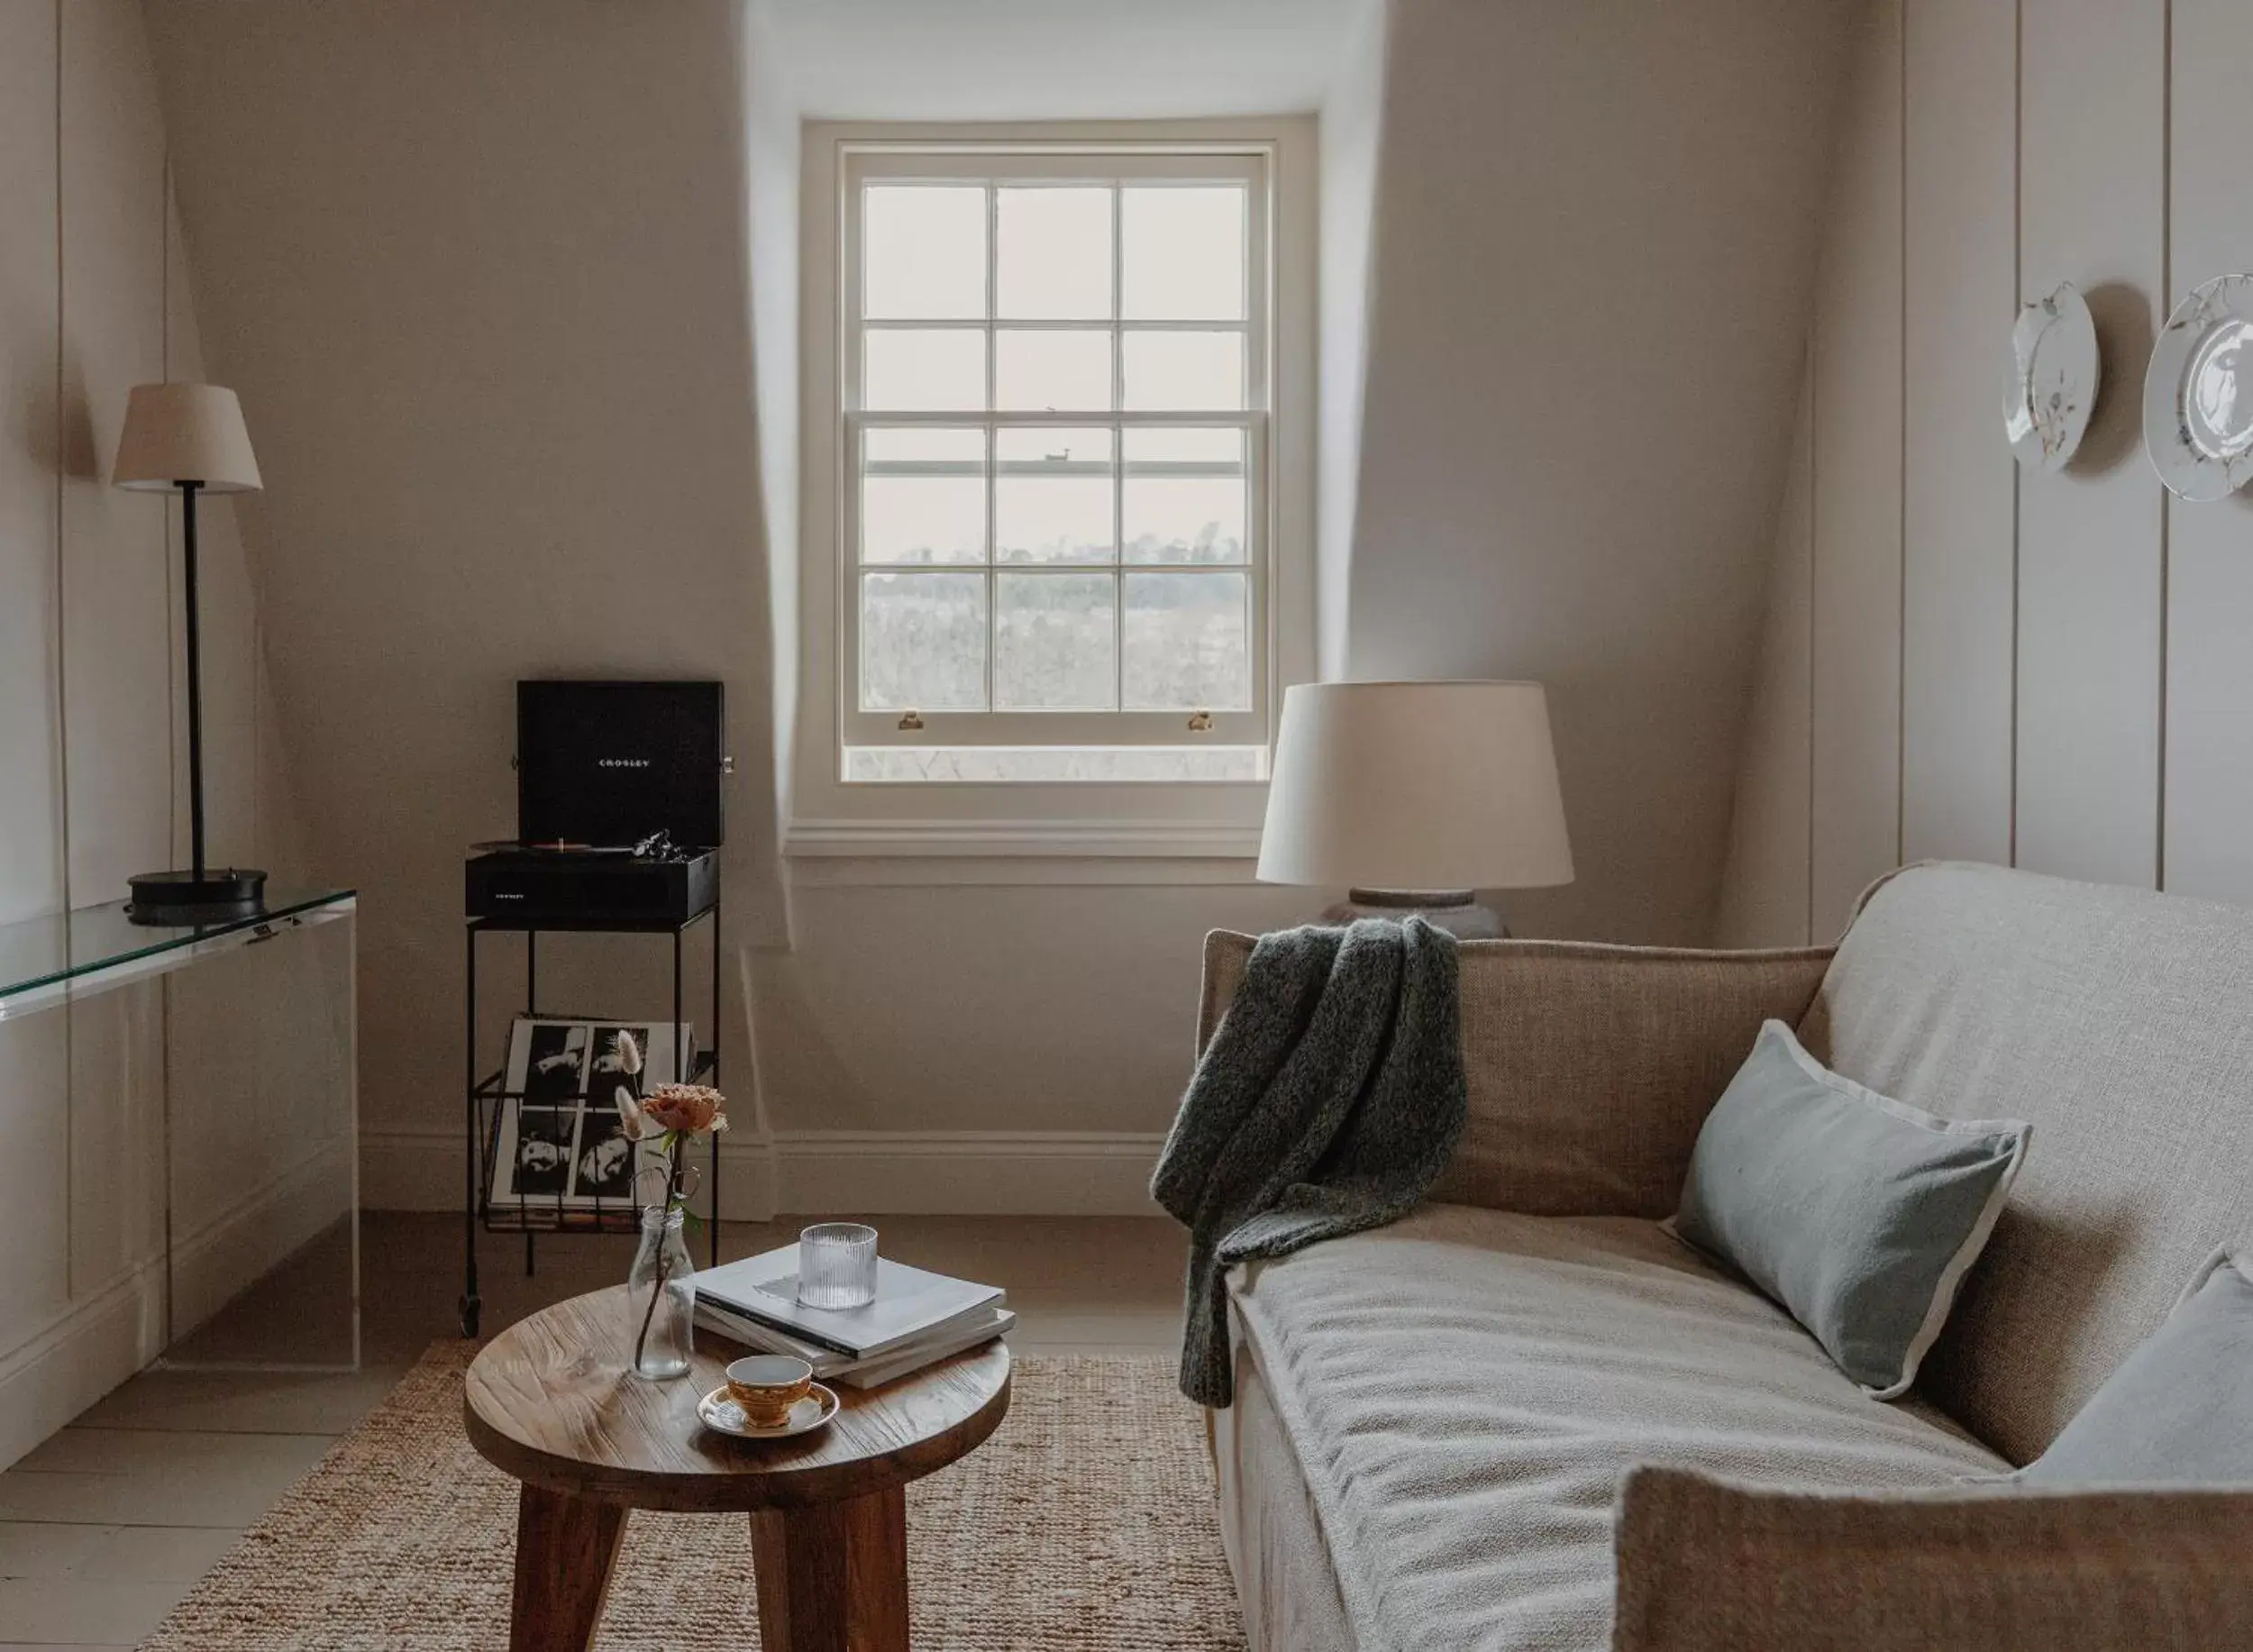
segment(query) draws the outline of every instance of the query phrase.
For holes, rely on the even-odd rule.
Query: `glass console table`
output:
[[[49,1162],[46,1220],[71,1323],[91,1322],[114,1381],[146,1365],[332,1370],[360,1364],[354,890],[276,889],[256,914],[201,925],[138,926],[119,901],[0,926],[0,1027],[8,1087],[56,1098],[64,1151]]]

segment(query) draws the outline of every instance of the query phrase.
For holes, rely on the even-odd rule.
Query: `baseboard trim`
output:
[[[125,1265],[0,1353],[0,1468],[14,1463],[163,1353],[166,1331],[166,1261],[160,1246],[155,1255]],[[239,1202],[175,1235],[173,1273],[175,1335],[187,1332],[342,1213],[336,1198],[342,1169],[340,1144],[327,1145],[280,1172]]]
[[[158,1355],[163,1342],[164,1266],[161,1256],[128,1267],[108,1283],[62,1311],[0,1357],[0,1466],[12,1465]]]
[[[1147,1188],[1163,1136],[1141,1132],[902,1132],[808,1131],[780,1133],[771,1142],[725,1137],[721,1147],[727,1195],[724,1214],[758,1219],[774,1212],[977,1215],[1145,1215],[1157,1213]],[[369,1209],[424,1211],[459,1210],[463,1185],[462,1142],[458,1132],[424,1128],[361,1132],[361,1200]]]

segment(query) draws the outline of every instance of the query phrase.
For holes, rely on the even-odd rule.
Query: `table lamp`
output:
[[[1286,690],[1256,876],[1264,882],[1348,888],[1347,900],[1324,913],[1325,922],[1416,914],[1464,939],[1506,935],[1499,916],[1473,900],[1478,889],[1548,887],[1571,882],[1573,873],[1543,686],[1523,681],[1311,683]]]
[[[203,384],[165,383],[137,386],[131,392],[112,481],[122,489],[180,492],[182,497],[192,866],[132,876],[129,915],[135,922],[186,925],[230,918],[258,909],[266,876],[264,871],[206,865],[203,786],[196,520],[197,495],[258,490],[262,481],[233,390]]]

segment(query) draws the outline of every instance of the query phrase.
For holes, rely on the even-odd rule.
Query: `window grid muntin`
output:
[[[1272,323],[1272,171],[1263,150],[1160,151],[1156,160],[1105,145],[1099,158],[1044,151],[1035,159],[1060,169],[1040,176],[973,163],[962,155],[921,150],[905,155],[908,171],[880,164],[848,172],[844,205],[848,302],[840,315],[844,516],[842,607],[853,635],[840,658],[852,665],[840,703],[845,744],[1179,744],[1183,737],[1181,711],[996,711],[994,685],[999,645],[999,572],[1105,573],[1113,591],[1113,686],[1116,703],[1124,706],[1127,573],[1238,574],[1244,582],[1242,617],[1247,706],[1242,711],[1215,710],[1207,737],[1216,744],[1265,744],[1272,694],[1274,616],[1270,585],[1272,507],[1266,424]],[[985,711],[926,715],[919,738],[901,740],[892,727],[893,712],[864,710],[861,589],[869,570],[899,567],[983,571],[986,586]],[[860,478],[871,472],[861,442],[862,425],[894,427],[929,424],[982,428],[986,458],[985,559],[981,564],[869,564],[861,560]],[[915,183],[977,184],[985,191],[985,317],[866,318],[859,313],[863,278],[859,260],[867,188]],[[1112,438],[1112,546],[1108,562],[1005,563],[999,561],[998,433],[1006,427],[1108,426]],[[1227,185],[1237,190],[1243,215],[1242,317],[1126,319],[1125,189],[1171,185]],[[1134,472],[1241,476],[1245,496],[1242,561],[1127,562],[1125,540],[1127,430],[1172,425],[1238,430],[1241,466],[1134,466]],[[1109,318],[1013,318],[999,314],[999,190],[1044,185],[1107,187],[1111,205]],[[986,409],[903,413],[862,409],[862,340],[884,328],[975,327],[984,333]],[[1111,407],[999,412],[997,334],[1005,329],[1108,332],[1110,341]],[[1132,333],[1229,332],[1243,339],[1237,409],[1125,409],[1125,336]]]

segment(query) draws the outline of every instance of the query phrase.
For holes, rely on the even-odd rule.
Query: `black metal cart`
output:
[[[464,1289],[458,1306],[463,1336],[477,1337],[480,1316],[477,1247],[479,1229],[524,1234],[526,1273],[534,1269],[535,1236],[541,1233],[637,1233],[640,1210],[631,1192],[620,1199],[565,1206],[562,1198],[522,1193],[497,1202],[490,1195],[506,1103],[524,1099],[506,1090],[506,1067],[480,1075],[478,1052],[479,938],[486,932],[517,933],[524,936],[524,1016],[538,1018],[537,937],[543,932],[670,936],[673,1023],[684,1021],[684,940],[689,929],[710,920],[710,1017],[708,1043],[683,1070],[659,1080],[719,1083],[721,1029],[721,904],[716,868],[710,903],[678,922],[519,922],[488,917],[467,918],[465,1006],[466,1172],[464,1222]],[[708,1255],[712,1265],[718,1261],[719,1147],[716,1134],[710,1146]]]

